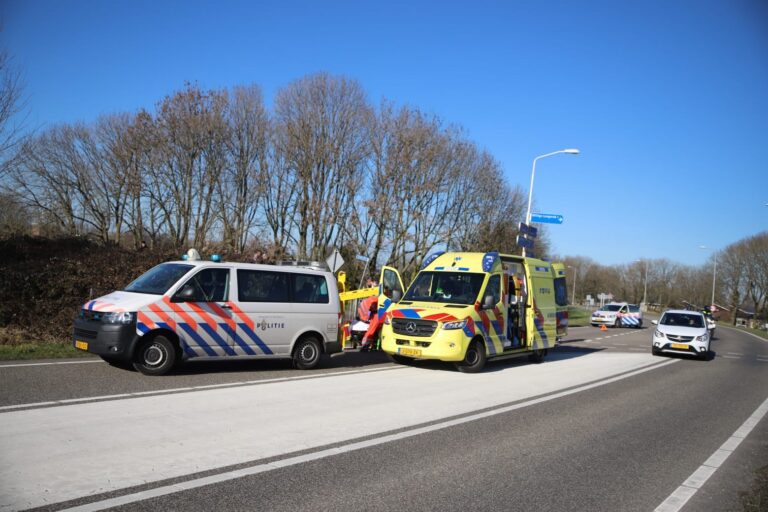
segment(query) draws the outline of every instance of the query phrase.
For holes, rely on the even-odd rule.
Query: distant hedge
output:
[[[73,320],[80,306],[88,300],[121,288],[152,266],[164,261],[179,258],[177,251],[130,250],[115,246],[98,244],[82,238],[69,238],[53,239],[28,237],[0,240],[0,344],[51,342],[69,343]]]

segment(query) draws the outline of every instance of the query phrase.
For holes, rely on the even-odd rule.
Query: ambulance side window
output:
[[[492,295],[493,297],[493,304],[498,304],[501,298],[500,275],[496,274],[491,276],[486,287],[485,296]]]
[[[564,277],[554,278],[555,297],[557,306],[567,306],[568,304],[566,281]]]
[[[201,271],[196,274],[179,289],[180,291],[190,286],[194,289],[192,297],[187,299],[196,302],[223,302],[228,300],[229,274],[229,269],[217,269],[209,268]]]

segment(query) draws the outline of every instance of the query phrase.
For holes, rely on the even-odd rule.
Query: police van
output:
[[[163,375],[183,360],[249,358],[291,358],[297,368],[310,369],[318,365],[322,353],[330,354],[340,351],[339,332],[339,294],[334,274],[315,265],[278,266],[201,260],[196,251],[190,250],[188,259],[163,263],[149,270],[123,289],[87,302],[82,308],[74,323],[74,347],[98,355],[111,364],[132,366],[145,375]]]
[[[454,253],[435,253],[425,260],[420,271],[403,296],[390,305],[384,316],[380,347],[398,363],[408,364],[415,359],[430,359],[454,362],[460,371],[469,373],[481,371],[487,359],[526,356],[533,362],[541,362],[560,337],[567,335],[567,294],[564,265],[538,259],[497,253]]]

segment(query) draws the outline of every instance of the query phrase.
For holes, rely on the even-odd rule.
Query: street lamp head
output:
[[[575,155],[580,153],[579,149],[571,148],[573,149],[567,149],[563,150],[564,153],[569,154],[575,154]]]

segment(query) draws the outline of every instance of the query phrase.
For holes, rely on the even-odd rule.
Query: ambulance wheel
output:
[[[535,349],[528,357],[529,361],[537,364],[542,363],[544,359],[547,354],[547,349]]]
[[[175,345],[166,337],[162,335],[157,335],[140,343],[136,350],[133,364],[134,368],[143,374],[155,376],[165,374],[173,368],[177,360],[177,350]]]
[[[317,340],[314,336],[307,336],[300,340],[294,348],[293,359],[294,366],[299,369],[306,370],[311,369],[317,366],[320,360],[321,352],[320,346]]]
[[[456,368],[463,373],[476,373],[482,370],[486,362],[485,344],[476,340],[471,343],[468,347],[465,354],[465,358],[460,362],[455,363]]]

